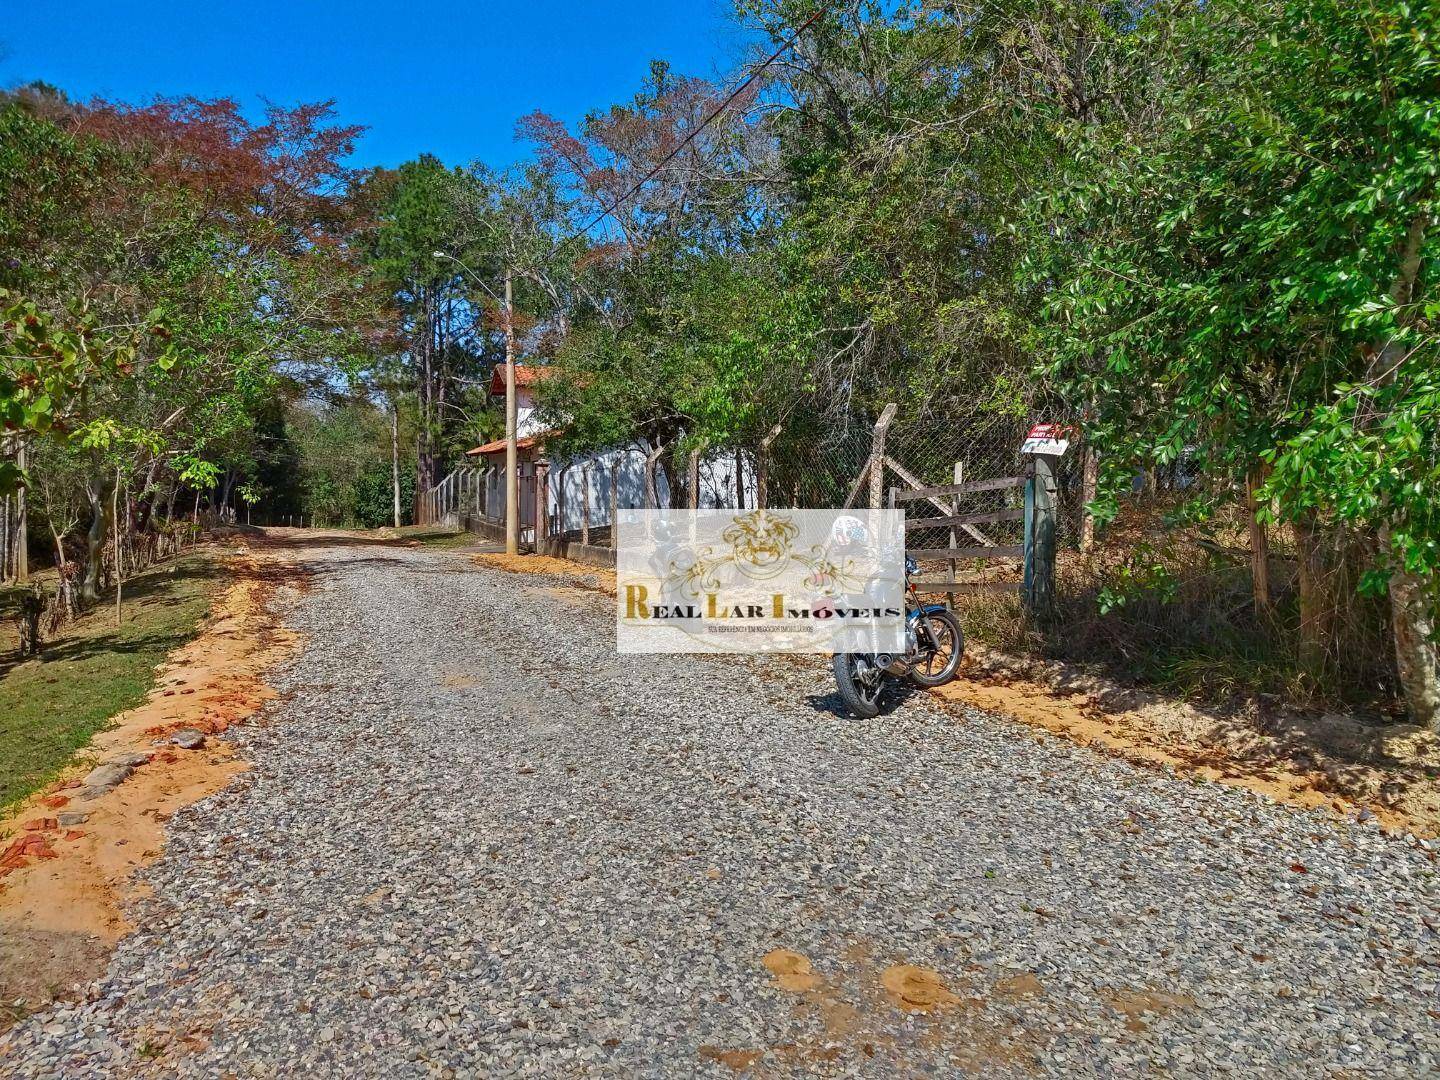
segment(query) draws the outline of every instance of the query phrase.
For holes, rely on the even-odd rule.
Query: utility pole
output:
[[[516,380],[516,352],[513,313],[513,269],[507,263],[504,274],[504,293],[503,308],[505,341],[506,395],[505,415],[506,437],[506,481],[505,486],[506,552],[513,555],[518,553],[519,539],[519,500]],[[432,253],[434,257],[453,261],[471,276],[492,299],[497,299],[493,291],[463,262],[447,252],[437,250]]]
[[[513,318],[512,271],[507,265],[504,276],[506,377],[505,425],[506,431],[506,552],[510,555],[518,554],[519,534],[519,503],[515,340]]]

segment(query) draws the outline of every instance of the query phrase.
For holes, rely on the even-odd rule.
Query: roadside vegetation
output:
[[[127,583],[122,623],[116,627],[113,606],[101,606],[70,624],[62,634],[47,643],[39,658],[19,658],[14,634],[7,634],[0,646],[0,790],[0,813],[48,783],[110,718],[141,703],[156,683],[156,669],[170,652],[191,639],[209,609],[218,579],[214,562],[202,552],[153,569]]]
[[[10,491],[25,477],[32,546],[72,569],[81,606],[98,596],[130,538],[203,514],[264,522],[398,526],[465,450],[502,430],[485,388],[512,331],[526,360],[554,368],[540,389],[556,455],[638,443],[658,450],[673,502],[686,504],[690,453],[744,454],[775,434],[773,488],[796,500],[839,499],[849,476],[804,477],[892,401],[901,406],[895,435],[1057,417],[1075,426],[1078,496],[1090,513],[1061,562],[1065,593],[1053,628],[992,620],[995,640],[1106,665],[1168,687],[1361,705],[1440,728],[1435,616],[1440,560],[1440,339],[1437,335],[1440,10],[1405,0],[1235,0],[852,3],[815,12],[803,0],[738,0],[735,14],[784,56],[740,91],[656,63],[635,94],[569,125],[539,111],[518,119],[533,164],[507,173],[424,155],[395,169],[352,170],[345,162],[358,134],[322,103],[251,118],[233,101],[73,102],[55,87],[18,88],[0,110],[0,266]]]

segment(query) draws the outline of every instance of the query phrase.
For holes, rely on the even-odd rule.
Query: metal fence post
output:
[[[1049,616],[1053,600],[1056,541],[1057,490],[1054,472],[1054,458],[1048,455],[1029,455],[1030,465],[1025,489],[1023,554],[1024,558],[1023,594],[1027,615],[1040,621]]]
[[[535,511],[534,536],[534,549],[537,554],[545,554],[549,544],[548,485],[549,466],[547,462],[537,462],[534,471]]]
[[[588,546],[590,541],[589,537],[590,523],[590,502],[591,498],[590,475],[594,462],[588,459],[582,468],[582,498],[581,521],[581,541],[582,545]]]
[[[566,479],[572,465],[568,462],[559,469],[556,491],[557,503],[556,514],[557,520],[553,526],[557,540],[564,540],[568,527],[568,502],[566,494]]]
[[[688,472],[687,481],[690,489],[689,496],[689,507],[693,510],[699,508],[699,469],[698,464],[701,448],[697,447],[690,452],[688,463]]]

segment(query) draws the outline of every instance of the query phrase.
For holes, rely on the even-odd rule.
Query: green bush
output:
[[[390,467],[384,463],[372,462],[357,477],[352,493],[350,518],[360,527],[377,528],[393,524],[392,477]],[[414,493],[414,470],[406,470],[401,472],[401,524],[409,524]]]

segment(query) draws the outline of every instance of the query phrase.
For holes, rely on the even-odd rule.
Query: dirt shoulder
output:
[[[1124,686],[1066,664],[1018,659],[972,645],[958,680],[934,692],[943,701],[981,708],[1132,762],[1255,792],[1279,802],[1376,822],[1385,829],[1429,838],[1440,836],[1440,737],[1415,725],[1380,725],[1350,716],[1240,710],[1222,713]],[[569,584],[615,595],[615,573],[548,556],[480,554],[471,557],[478,565],[514,572],[561,576]]]
[[[213,737],[256,712],[275,692],[262,681],[265,671],[297,646],[297,636],[283,627],[269,603],[278,587],[304,579],[299,560],[290,554],[234,541],[218,549],[231,580],[216,598],[198,636],[170,655],[145,703],[114,718],[58,780],[29,799],[0,825],[0,999],[8,1013],[0,1013],[0,1025],[45,1003],[66,988],[102,975],[112,944],[131,928],[125,917],[126,900],[139,888],[134,874],[161,854],[165,823],[176,810],[223,788],[246,766],[229,744]],[[111,787],[93,771],[112,762],[121,780]],[[182,731],[181,741],[195,745],[189,750],[171,741]]]
[[[1199,779],[1245,788],[1281,802],[1378,822],[1383,828],[1424,837],[1440,836],[1440,737],[1414,724],[1378,724],[1342,714],[1317,715],[1285,710],[1264,713],[1253,707],[1221,712],[1130,688],[1061,663],[1021,660],[975,647],[969,651],[960,679],[935,692],[944,699],[1000,713],[1074,741],[1143,764],[1168,768]]]
[[[613,569],[592,566],[565,559],[544,555],[509,555],[501,553],[477,553],[470,556],[477,565],[510,572],[560,576],[570,583],[614,596],[617,590],[616,573]]]

